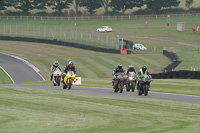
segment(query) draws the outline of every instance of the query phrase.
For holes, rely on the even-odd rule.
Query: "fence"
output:
[[[115,48],[119,47],[117,43],[117,36],[111,35],[108,33],[102,33],[91,31],[78,29],[75,27],[69,28],[69,25],[68,27],[56,25],[46,25],[38,24],[40,25],[35,24],[31,24],[27,23],[23,24],[24,23],[18,24],[20,23],[13,24],[15,23],[1,23],[0,21],[0,35],[8,36],[27,37],[40,38],[49,39],[53,39],[65,41],[87,42],[84,44],[89,45],[96,46],[106,48],[111,48],[115,49]]]
[[[51,16],[0,16],[0,20],[4,19],[7,20],[78,20],[76,21],[85,20],[115,20],[132,19],[139,19],[156,18],[167,18],[168,16],[168,14],[163,14],[159,15],[135,15],[119,16],[71,16],[67,17]],[[184,17],[196,16],[200,16],[200,13],[197,13],[193,14],[170,14],[170,16],[171,18]]]

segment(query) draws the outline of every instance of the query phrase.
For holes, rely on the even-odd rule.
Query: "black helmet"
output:
[[[58,65],[58,61],[54,61],[54,66],[57,67]]]
[[[123,65],[122,67],[122,64],[118,64],[117,68],[118,67],[120,69],[122,69]]]
[[[145,71],[147,70],[147,68],[144,64],[144,66],[142,66],[142,70]]]

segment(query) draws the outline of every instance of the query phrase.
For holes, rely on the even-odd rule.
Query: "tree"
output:
[[[180,3],[180,1],[176,0],[146,0],[147,8],[157,13],[162,8],[166,8],[177,7]]]
[[[102,1],[100,0],[81,0],[80,6],[84,7],[85,6],[89,11],[90,15],[94,14],[96,9],[100,8],[101,6],[102,8]]]
[[[112,0],[110,4],[111,8],[115,8],[113,10],[123,11],[122,12],[123,15],[127,9],[132,9],[134,7],[140,7],[144,5],[144,1],[142,0]]]
[[[186,4],[185,2],[185,6],[189,9],[192,4],[194,3],[194,0],[185,0]]]
[[[177,7],[180,3],[180,1],[178,0],[164,0],[163,3],[163,7],[169,8],[168,7],[170,8],[173,7]]]
[[[74,0],[74,5],[73,3],[76,13],[77,16],[79,12],[79,10],[78,9],[80,5],[80,0]]]
[[[5,6],[7,6],[7,1],[9,0],[0,0],[0,10],[5,10],[6,9]]]
[[[9,4],[13,6],[14,8],[22,10],[23,14],[29,14],[29,11],[33,9],[47,9],[45,8],[46,0],[19,0],[21,1],[17,0],[9,0]]]
[[[108,13],[109,4],[110,2],[109,1],[111,0],[102,0],[102,5],[104,8],[105,9],[105,13]]]
[[[59,13],[62,13],[62,10],[65,9],[70,8],[68,7],[72,4],[73,0],[48,0],[48,1],[47,5],[53,9],[57,10]]]

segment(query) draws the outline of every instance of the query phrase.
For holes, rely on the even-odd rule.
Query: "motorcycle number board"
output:
[[[81,77],[75,77],[73,84],[76,84],[74,85],[78,84],[77,85],[80,84],[81,84]]]

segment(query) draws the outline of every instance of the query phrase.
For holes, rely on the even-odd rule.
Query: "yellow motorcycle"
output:
[[[73,71],[68,71],[65,77],[64,78],[63,89],[67,89],[65,88],[71,89],[71,87],[74,81],[75,77],[75,75]]]

